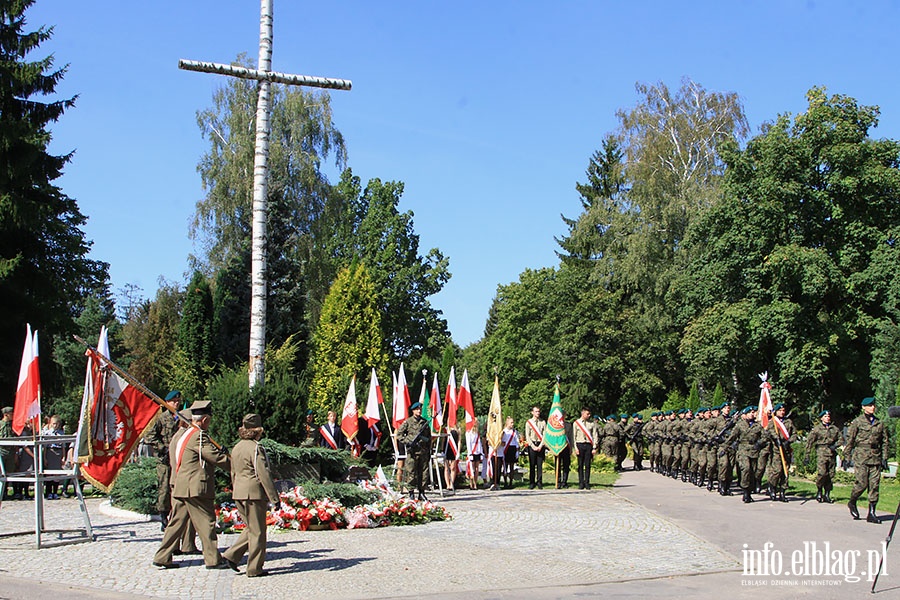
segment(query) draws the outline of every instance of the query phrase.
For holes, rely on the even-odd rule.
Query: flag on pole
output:
[[[41,415],[40,399],[41,395],[40,375],[38,362],[39,358],[38,339],[37,331],[32,332],[30,324],[26,324],[26,334],[14,405],[12,428],[16,435],[20,435],[27,424]],[[38,427],[34,426],[33,431],[37,434]]]
[[[359,446],[356,439],[359,429],[358,411],[356,398],[355,383],[355,373],[351,380],[348,390],[343,409],[341,423],[341,429],[348,442],[355,448]]]
[[[395,388],[396,392],[393,405],[393,425],[396,430],[409,416],[409,411],[410,401],[408,385],[406,379],[403,362],[401,364],[400,369]]]
[[[778,417],[773,414],[772,419],[775,427],[781,437],[786,440],[790,440],[790,435],[783,422]]]
[[[458,404],[457,399],[457,393],[454,367],[451,367],[445,398],[446,399],[448,416],[447,424],[449,429],[455,428],[457,421]]]
[[[379,405],[383,404],[383,399],[382,394],[376,374],[375,369],[372,368],[365,415],[367,423],[370,428],[380,421]]]
[[[121,469],[131,456],[135,446],[148,429],[152,426],[159,412],[159,405],[147,395],[114,372],[107,369],[103,360],[93,348],[88,350],[88,361],[90,376],[89,387],[85,393],[89,393],[91,406],[85,412],[90,422],[93,414],[103,414],[106,424],[104,433],[112,432],[112,436],[101,439],[91,436],[88,456],[78,456],[82,463],[81,471],[85,478],[101,490],[107,492],[112,488]],[[94,431],[89,422],[84,431]]]
[[[458,400],[460,405],[464,409],[465,415],[466,431],[470,431],[477,426],[477,421],[475,415],[473,401],[469,385],[467,370],[465,368],[459,391]]]
[[[758,375],[762,381],[760,385],[761,390],[758,411],[758,419],[759,417],[763,430],[767,428],[769,420],[769,415],[773,409],[769,391],[771,389],[771,385],[767,380],[767,371]]]
[[[427,421],[431,422],[431,414],[429,405],[426,401],[427,379],[427,370],[423,370],[423,380],[418,401],[422,408],[421,417]]]
[[[561,405],[559,383],[557,382],[554,389],[554,394],[550,410],[544,435],[544,444],[555,457],[567,447],[568,443],[565,430],[563,410]]]
[[[502,440],[503,425],[501,404],[499,390],[498,376],[495,375],[494,385],[487,419],[486,430],[486,438],[491,448],[495,450],[499,448]]]
[[[441,400],[439,395],[438,380],[437,373],[435,373],[430,398],[431,428],[433,433],[439,433],[441,429],[442,425],[443,416]]]

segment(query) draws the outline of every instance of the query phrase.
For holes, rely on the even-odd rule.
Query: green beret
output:
[[[423,408],[422,407],[422,403],[421,403],[417,401],[410,405],[409,409],[410,411]]]
[[[705,407],[698,407],[696,411],[698,413],[706,412],[709,409]]]
[[[861,405],[863,406],[867,406],[874,405],[875,403],[875,398],[873,397],[867,397],[862,400]]]
[[[632,418],[641,418],[642,420],[642,414],[640,413],[634,413],[632,416]]]
[[[826,415],[830,415],[831,413],[830,411],[826,409],[821,411],[818,416],[821,418],[825,416]]]
[[[166,395],[165,400],[167,402],[180,397],[181,396],[181,392],[177,390],[172,390]]]
[[[785,407],[784,403],[778,403],[773,406],[773,412]]]
[[[620,420],[621,419],[628,419],[630,415],[623,413],[619,415]]]

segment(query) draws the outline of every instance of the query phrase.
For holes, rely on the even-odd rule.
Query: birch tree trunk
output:
[[[267,241],[267,191],[269,128],[269,106],[270,82],[262,79],[259,84],[259,91],[257,108],[252,216],[251,314],[250,316],[249,387],[264,383],[264,367],[266,320],[266,303],[267,281],[266,277],[267,257],[266,253]],[[260,35],[258,70],[263,73],[271,72],[273,25],[272,0],[261,0]]]

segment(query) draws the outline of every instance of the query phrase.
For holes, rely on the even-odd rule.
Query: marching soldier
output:
[[[760,450],[763,445],[763,430],[756,421],[756,407],[748,406],[742,412],[742,420],[740,420],[726,439],[726,443],[730,444],[734,442],[738,442],[737,457],[740,473],[740,483],[743,493],[743,503],[749,503],[754,502],[751,495],[756,487],[755,479]]]
[[[597,425],[601,437],[600,444],[600,449],[602,453],[611,459],[614,463],[617,459],[618,447],[617,425],[616,420],[617,416],[610,414],[605,417],[605,423]]]
[[[721,404],[710,408],[709,417],[706,422],[706,444],[705,448],[706,456],[706,465],[707,469],[706,473],[707,483],[706,487],[707,491],[712,491],[716,482],[718,470],[717,457],[719,450],[719,446],[716,439],[716,435],[724,428],[725,424],[724,420],[720,416]]]
[[[650,472],[656,472],[658,469],[658,442],[657,438],[658,422],[658,411],[653,411],[650,417],[650,421],[643,427],[643,432],[645,443],[649,451]]]
[[[209,401],[196,401],[191,405],[192,426],[180,437],[176,446],[175,484],[172,493],[174,509],[171,520],[164,533],[162,542],[153,559],[153,566],[169,569],[180,565],[172,562],[172,555],[181,541],[188,520],[192,523],[200,537],[206,569],[218,569],[226,566],[218,551],[215,527],[216,518],[214,507],[216,466],[227,470],[231,464],[228,455],[212,445],[206,432],[211,420],[211,409]]]
[[[546,427],[546,422],[540,416],[540,408],[537,406],[532,406],[532,418],[526,421],[525,432],[525,438],[529,461],[529,490],[537,487],[542,490],[542,476],[543,464],[546,451],[544,444],[544,435]]]
[[[731,417],[731,405],[726,402],[721,407],[720,411],[721,419],[720,423],[722,427],[718,429],[717,435],[719,436],[719,451],[717,454],[717,477],[719,485],[719,495],[728,496],[732,495],[730,489],[732,481],[734,466],[736,462],[736,453],[731,443],[725,441],[729,434],[729,429],[734,428],[740,421],[741,416],[736,415]]]
[[[250,577],[266,576],[268,572],[263,569],[266,552],[266,515],[269,502],[278,507],[280,500],[270,470],[265,451],[258,443],[264,432],[261,418],[258,414],[246,414],[238,431],[240,440],[233,448],[231,460],[231,471],[233,491],[232,497],[246,526],[241,532],[239,537],[222,556],[232,570],[238,571],[238,564],[246,552],[248,556],[246,575]]]
[[[622,471],[622,465],[624,460],[627,456],[628,441],[626,431],[627,433],[629,415],[624,413],[619,415],[619,419],[617,433],[618,437],[617,442],[617,450],[615,458],[617,471]]]
[[[830,495],[836,470],[836,452],[841,440],[841,435],[837,427],[831,425],[831,412],[823,409],[819,414],[821,422],[812,429],[807,439],[806,448],[808,453],[815,447],[817,462],[817,475],[816,479],[817,493],[816,498],[817,502],[834,503]]]
[[[638,471],[643,470],[642,462],[643,462],[644,441],[642,433],[645,426],[642,417],[641,413],[634,413],[632,416],[632,422],[626,431],[626,436],[630,442],[633,454],[633,469]]]
[[[872,523],[881,523],[875,512],[879,494],[881,471],[887,468],[888,449],[888,435],[883,423],[875,415],[875,397],[869,397],[862,400],[862,413],[849,424],[844,454],[852,456],[856,477],[856,481],[851,493],[848,506],[854,519],[859,519],[859,513],[856,504],[858,499],[864,491],[868,492],[869,509],[866,521]]]
[[[691,452],[690,470],[692,483],[701,488],[705,483],[706,467],[707,469],[706,458],[707,429],[709,414],[709,409],[705,407],[699,407],[690,428]]]
[[[791,444],[797,440],[797,433],[791,420],[785,417],[785,407],[782,402],[774,406],[773,416],[779,420],[784,427],[784,432],[778,430],[774,417],[769,423],[766,432],[770,441],[769,445],[771,449],[766,475],[769,495],[773,501],[778,500],[782,502],[788,502],[785,496],[788,480],[786,470],[792,462],[792,449]]]
[[[659,428],[661,439],[662,474],[666,476],[670,476],[672,472],[673,458],[673,436],[675,425],[675,418],[673,410],[669,410],[664,412],[664,419],[662,420]]]
[[[160,412],[150,433],[148,441],[153,448],[158,461],[157,466],[157,482],[158,486],[156,508],[161,520],[161,531],[165,531],[172,507],[170,486],[171,474],[169,455],[169,447],[173,437],[179,428],[177,417],[164,408],[160,408]],[[180,391],[174,390],[166,394],[165,401],[172,410],[177,410],[181,395]]]

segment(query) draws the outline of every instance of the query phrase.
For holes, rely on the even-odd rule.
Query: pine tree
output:
[[[74,318],[87,297],[93,293],[105,296],[108,264],[86,258],[91,245],[81,228],[86,221],[75,202],[53,184],[73,155],[53,156],[48,151],[51,135],[47,128],[74,104],[74,98],[46,101],[64,76],[65,68],[53,70],[53,56],[31,61],[25,58],[51,37],[52,27],[27,32],[25,13],[34,0],[0,0],[0,159],[0,312],[3,316],[0,331],[0,389],[14,390],[26,321],[41,332],[41,354],[51,355],[47,344],[56,336],[67,336],[75,330]],[[43,380],[53,387],[52,374],[45,371]]]

